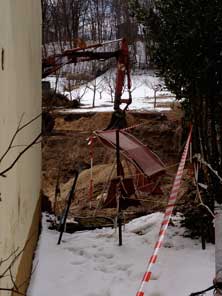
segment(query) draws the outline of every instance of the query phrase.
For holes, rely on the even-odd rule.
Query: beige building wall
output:
[[[41,113],[41,4],[41,0],[0,0],[0,159],[10,142],[20,122],[24,124],[36,116]],[[41,144],[37,144],[28,150],[17,163],[14,168],[7,173],[5,178],[0,176],[0,191],[1,195],[0,204],[0,259],[6,258],[17,248],[22,249],[28,240],[27,246],[25,249],[25,256],[21,255],[12,269],[14,276],[20,283],[26,279],[30,268],[30,264],[37,234],[38,224],[40,182],[41,160]],[[8,166],[13,161],[24,146],[32,142],[35,137],[40,133],[41,125],[41,119],[39,118],[21,132],[16,137],[12,148],[7,155],[0,163],[0,172]],[[5,278],[0,281],[0,287],[10,288],[12,284],[9,278]],[[9,260],[5,264],[0,264],[0,274],[1,274]],[[0,295],[10,295],[2,292]],[[16,273],[19,267],[19,275]]]

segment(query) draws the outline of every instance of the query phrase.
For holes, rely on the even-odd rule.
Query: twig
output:
[[[0,260],[0,266],[4,263],[8,261],[15,253],[18,253],[16,252],[20,249],[18,247],[15,251],[10,254],[7,258],[3,259]]]
[[[42,133],[40,133],[30,144],[26,146],[26,148],[21,151],[15,159],[7,168],[0,172],[0,176],[2,177],[6,177],[6,175],[5,174],[14,167],[14,166],[24,153],[37,142],[40,137],[41,137]]]
[[[218,171],[214,170],[211,165],[212,164],[207,163],[203,158],[202,159],[200,154],[196,154],[192,157],[195,159],[197,159],[197,161],[208,167],[218,178],[222,184],[222,178],[218,173]]]
[[[14,287],[16,291],[20,291],[19,290],[16,284],[12,274],[11,265],[9,269],[10,274],[10,278],[13,284],[13,288]]]
[[[0,265],[0,267],[3,262],[6,263],[13,255],[14,257],[8,264],[0,275],[0,279],[7,277],[10,277],[10,279],[12,283],[13,284],[11,288],[6,288],[0,287],[0,291],[3,291],[15,293],[19,295],[24,295],[24,296],[26,295],[19,290],[24,286],[24,285],[30,281],[31,276],[35,270],[34,268],[33,271],[28,277],[25,281],[24,281],[18,286],[15,281],[12,272],[12,267],[13,267],[15,263],[24,251],[29,243],[32,239],[35,233],[33,233],[27,241],[22,249],[19,252],[19,248],[18,248],[9,255],[6,259],[2,260]]]
[[[6,291],[18,294],[18,295],[22,295],[25,296],[25,294],[12,288],[0,288],[0,291]]]
[[[22,144],[24,145],[15,145],[11,147],[11,149],[16,148],[26,147],[29,145],[26,144]],[[42,143],[42,140],[38,141],[33,145],[36,145]]]
[[[8,265],[5,269],[0,275],[0,279],[4,277],[9,270],[15,263],[16,261],[24,251],[29,243],[33,237],[35,233],[33,233],[27,241],[22,249],[17,253],[17,251],[20,249],[18,248],[17,247],[16,251],[12,252],[12,255],[11,253],[7,260],[14,255],[16,256],[13,259]]]
[[[215,218],[215,216],[211,209],[205,204],[204,203],[202,199],[198,184],[198,164],[195,166],[194,167],[195,172],[194,177],[195,182],[197,193],[197,195],[200,201],[200,205],[206,208],[208,212],[212,215],[213,218]]]
[[[13,135],[11,140],[7,148],[6,149],[6,150],[0,158],[0,163],[1,163],[8,153],[12,147],[12,145],[18,133],[33,122],[37,119],[43,114],[41,113],[23,125],[21,127],[21,123],[24,116],[24,113],[23,113],[20,118],[17,128]]]
[[[4,277],[5,277],[5,276],[10,269],[14,264],[16,261],[20,256],[23,252],[25,248],[25,246],[18,254],[17,253],[13,259],[5,269],[0,275],[0,279]]]

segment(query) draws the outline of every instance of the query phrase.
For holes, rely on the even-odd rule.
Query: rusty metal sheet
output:
[[[157,155],[152,152],[149,148],[142,143],[136,138],[130,134],[124,131],[120,130],[119,134],[120,142],[120,150],[121,154],[125,157],[144,174],[149,177],[151,177],[157,174],[165,172],[165,167],[162,161],[158,157]],[[107,130],[105,131],[98,131],[95,133],[104,145],[109,146],[115,149],[116,145],[116,130]]]

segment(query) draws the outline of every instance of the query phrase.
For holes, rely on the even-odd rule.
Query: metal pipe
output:
[[[118,211],[117,216],[117,220],[119,232],[119,246],[123,245],[122,244],[122,227],[121,210],[121,191],[120,182],[117,186],[117,193],[116,191],[117,197]],[[120,156],[120,148],[119,133],[119,129],[117,129],[116,132],[116,154],[117,172],[117,178],[119,178],[121,177],[121,173]]]

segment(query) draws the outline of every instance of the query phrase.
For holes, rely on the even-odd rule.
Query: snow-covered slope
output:
[[[64,91],[64,86],[67,84],[66,79],[62,78],[59,79],[57,90],[62,93],[66,95],[70,99],[74,99],[81,98],[80,102],[82,105],[80,109],[67,110],[67,112],[104,112],[113,111],[113,104],[111,101],[111,93],[109,85],[111,84],[114,92],[115,71],[109,71],[97,78],[97,79],[70,92]],[[146,111],[154,109],[154,90],[159,84],[163,85],[163,82],[151,72],[139,75],[133,74],[132,77],[132,103],[129,107],[129,110]],[[164,106],[165,103],[175,102],[175,98],[173,94],[168,91],[164,90],[160,90],[156,92],[157,98],[157,106],[155,109],[157,111],[165,111],[170,110],[170,106]],[[56,78],[52,76],[44,79],[51,82],[51,87],[54,87],[55,85]],[[95,98],[95,106],[96,107],[92,108],[93,96],[93,89],[94,85],[96,89]],[[126,89],[121,98],[128,98],[127,90]],[[162,105],[158,107],[158,104]]]
[[[65,234],[61,245],[57,246],[58,232],[47,229],[46,217],[43,218],[43,227],[34,264],[34,271],[27,296],[78,296],[135,296],[141,280],[145,271],[148,260],[152,253],[153,247],[156,241],[162,217],[162,213],[155,213],[134,220],[127,224],[123,236],[123,246],[118,247],[117,235],[113,229],[105,229]],[[170,226],[153,273],[152,280],[146,285],[146,296],[188,296],[192,292],[200,290],[211,285],[214,272],[214,245],[207,245],[207,250],[201,250],[200,241],[182,237],[184,229],[175,223],[176,226]],[[179,219],[177,215],[175,222]]]

